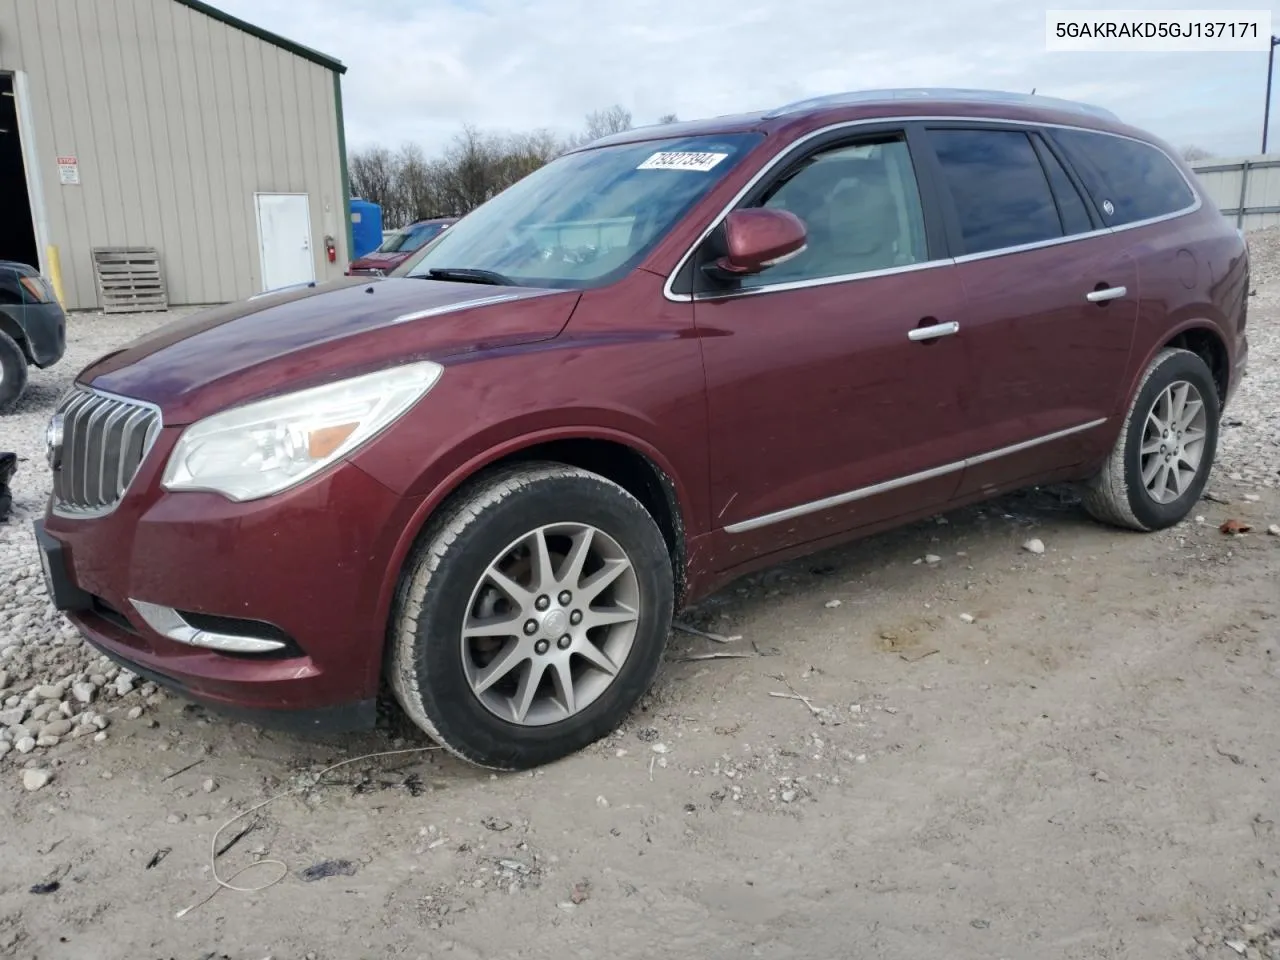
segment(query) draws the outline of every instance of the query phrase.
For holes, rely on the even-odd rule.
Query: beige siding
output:
[[[96,307],[91,251],[96,246],[147,245],[159,249],[171,303],[220,303],[254,294],[262,287],[254,197],[259,191],[309,194],[313,250],[317,279],[339,276],[348,258],[333,73],[327,68],[170,0],[0,0],[0,70],[24,74],[33,129],[23,131],[40,164],[47,243],[58,245],[69,307],[80,309]],[[60,185],[56,156],[78,157],[81,185]],[[338,244],[337,264],[327,263],[324,236],[332,235]]]

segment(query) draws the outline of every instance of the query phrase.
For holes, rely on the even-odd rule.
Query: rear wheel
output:
[[[398,700],[412,719],[450,751],[471,762],[496,769],[523,769],[556,760],[613,731],[648,688],[656,671],[669,628],[674,592],[668,549],[656,524],[638,500],[609,480],[581,469],[538,463],[497,473],[460,493],[427,532],[402,574],[389,637],[389,677]]]
[[[25,388],[28,378],[27,361],[22,349],[12,338],[0,330],[0,411],[18,399]]]
[[[1160,530],[1183,520],[1201,496],[1213,464],[1219,428],[1220,406],[1215,382],[1204,360],[1191,351],[1170,348],[1159,353],[1147,370],[1109,459],[1085,490],[1084,505],[1095,518],[1110,524],[1142,531]]]

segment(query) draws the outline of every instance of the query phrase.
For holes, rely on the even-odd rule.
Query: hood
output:
[[[553,338],[563,329],[580,295],[575,291],[496,286],[417,279],[349,277],[321,285],[287,289],[204,311],[165,325],[88,366],[77,379],[98,389],[158,404],[166,424],[183,425],[221,409],[272,394],[302,388],[412,360],[431,359],[440,361]]]
[[[349,269],[387,269],[395,266],[404,261],[413,251],[378,252],[374,251],[352,261]]]

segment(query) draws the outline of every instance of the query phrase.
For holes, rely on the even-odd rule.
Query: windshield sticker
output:
[[[706,172],[711,170],[728,156],[728,153],[703,152],[669,151],[655,153],[638,165],[637,169],[664,169]]]

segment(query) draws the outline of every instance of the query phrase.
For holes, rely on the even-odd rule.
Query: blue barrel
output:
[[[358,258],[378,248],[382,242],[382,211],[378,204],[353,197],[350,202],[353,244],[352,259]]]

